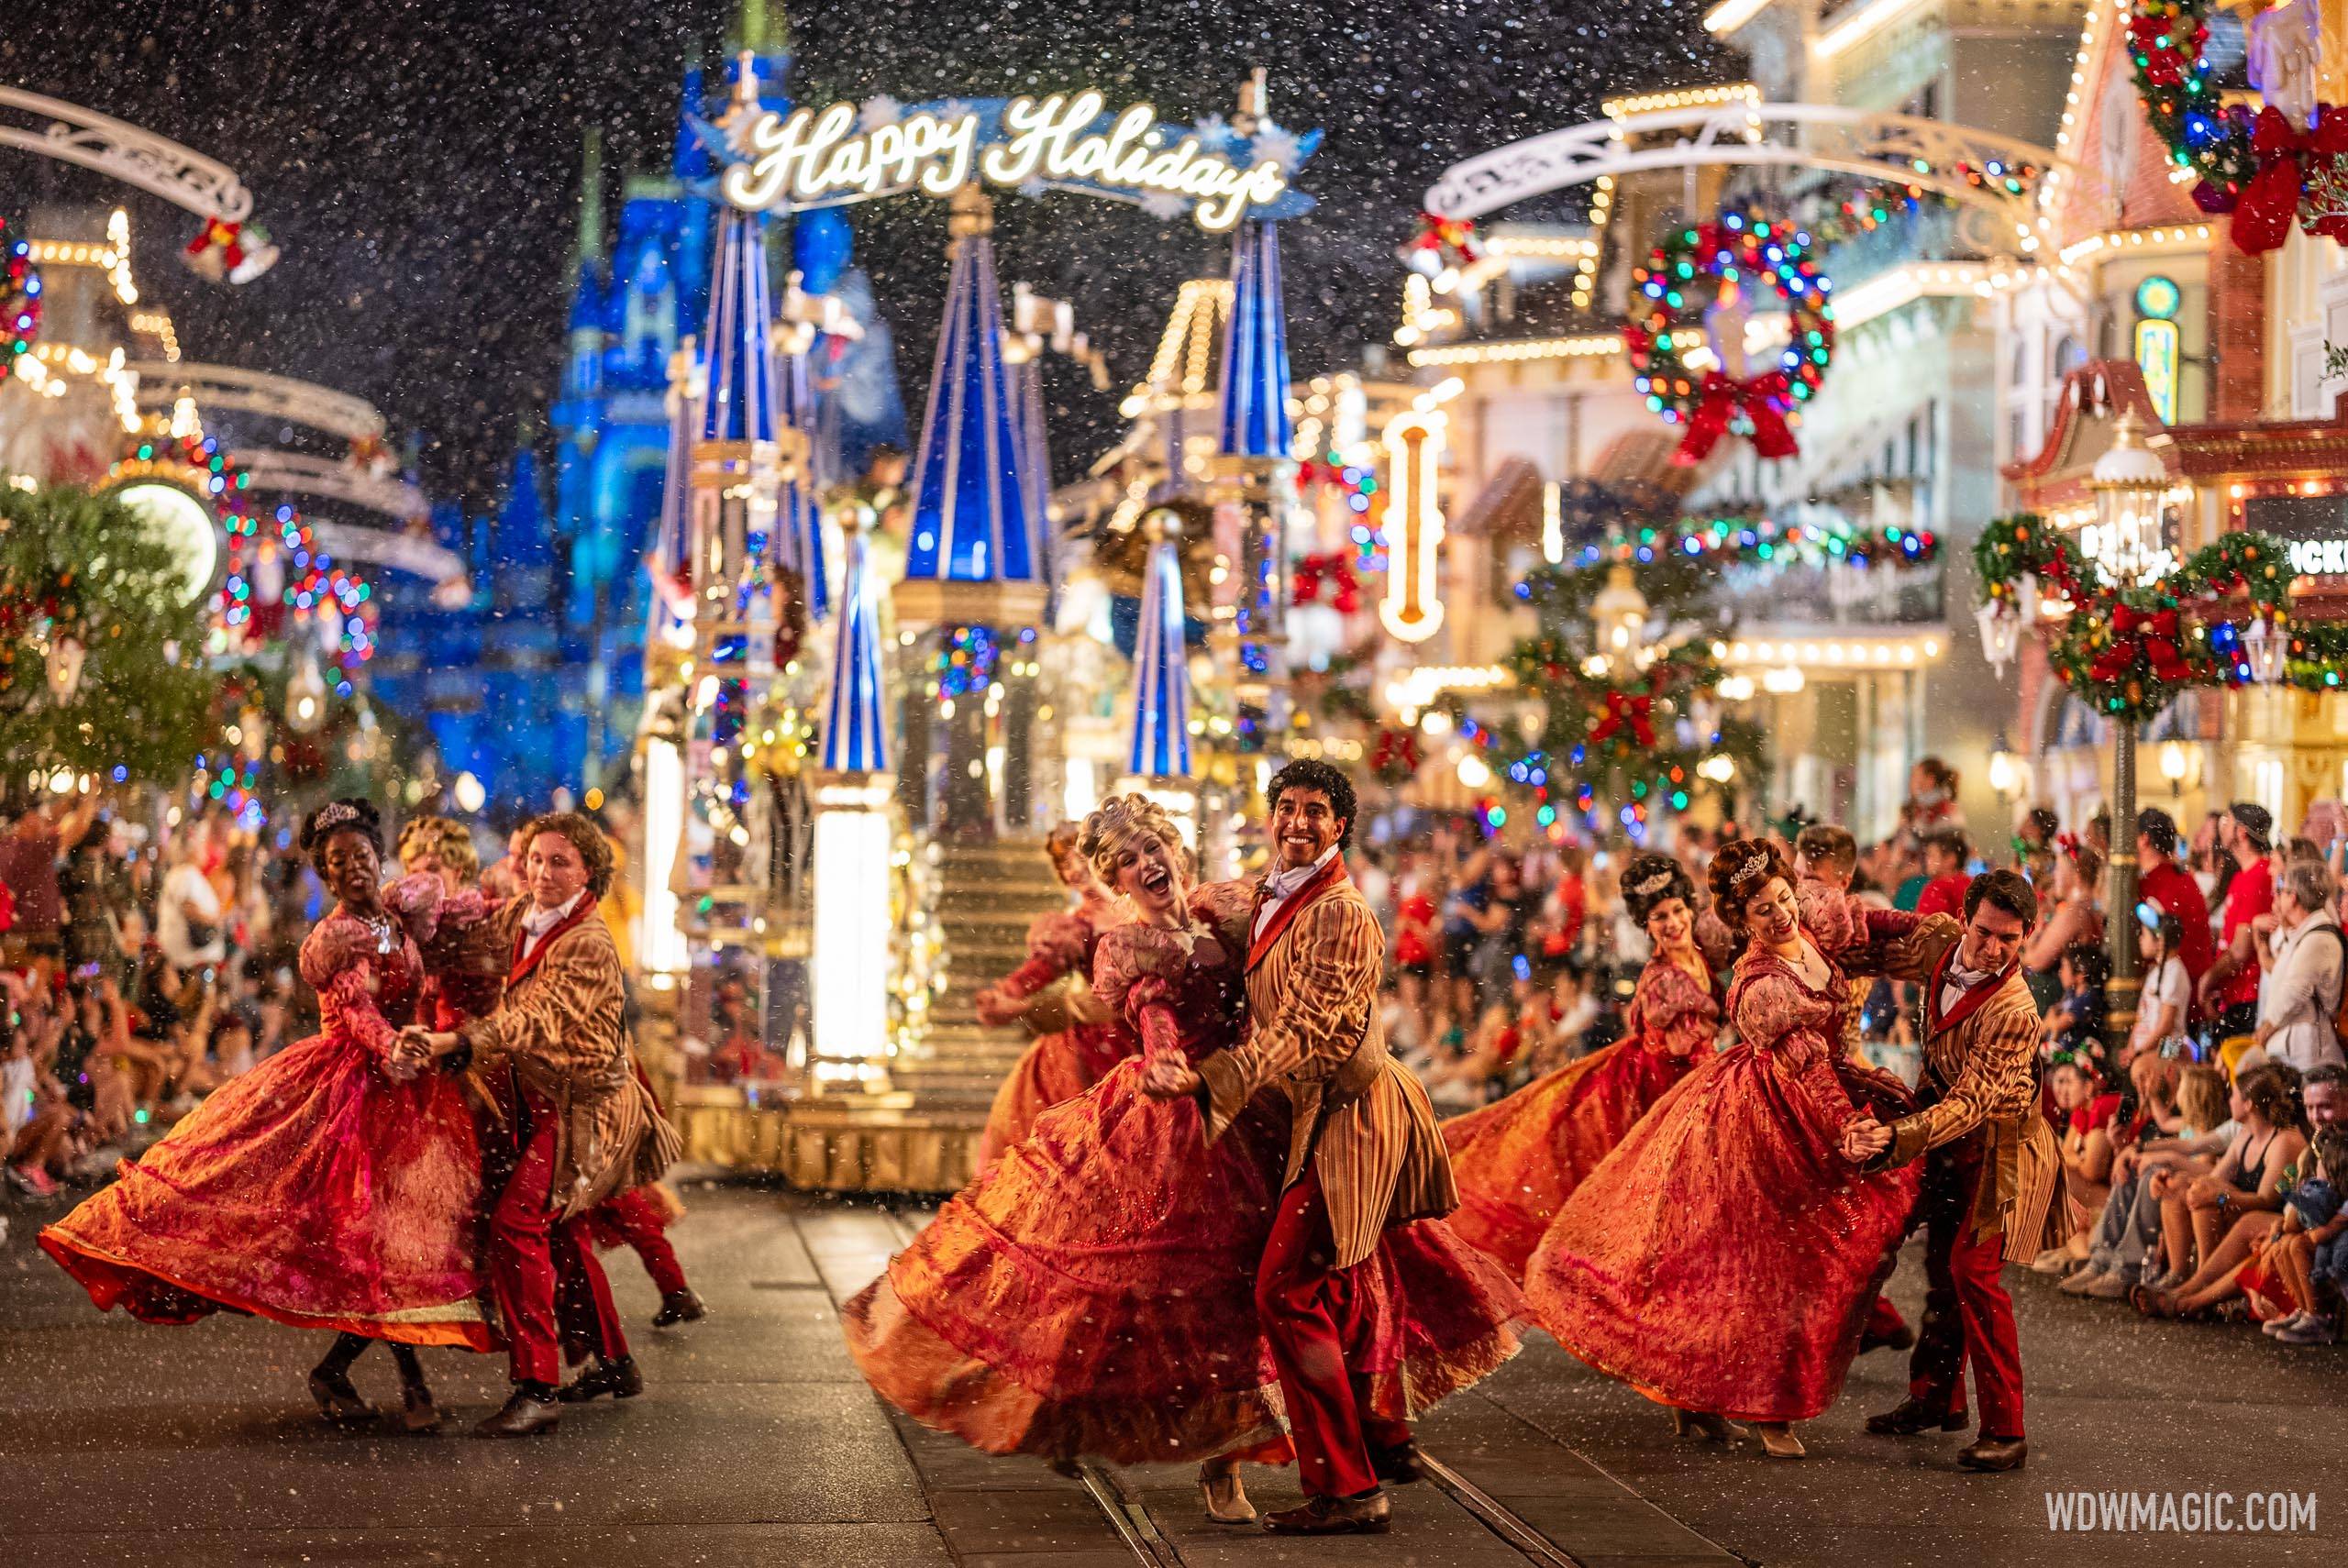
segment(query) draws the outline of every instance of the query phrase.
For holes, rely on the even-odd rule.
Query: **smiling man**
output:
[[[1280,1534],[1378,1533],[1390,1529],[1390,1505],[1380,1483],[1417,1480],[1421,1473],[1410,1429],[1390,1403],[1382,1413],[1359,1401],[1361,1391],[1376,1389],[1369,1270],[1397,1267],[1395,1255],[1375,1260],[1391,1228],[1447,1214],[1457,1203],[1448,1157],[1424,1089],[1387,1051],[1376,1005],[1386,944],[1374,913],[1349,878],[1343,856],[1357,812],[1350,780],[1329,764],[1305,759],[1283,767],[1268,786],[1276,867],[1257,889],[1246,939],[1246,1041],[1187,1067],[1170,1060],[1153,1068],[1146,1088],[1161,1098],[1201,1094],[1210,1139],[1218,1138],[1262,1089],[1286,1098],[1293,1116],[1279,1205],[1256,1281],[1257,1307],[1286,1402],[1306,1504],[1266,1518],[1266,1529]],[[1441,1233],[1411,1238],[1417,1281],[1454,1324],[1473,1324],[1472,1342],[1456,1345],[1441,1369],[1412,1386],[1426,1404],[1479,1377],[1513,1348],[1507,1324],[1521,1306],[1502,1277],[1472,1265],[1468,1248]]]
[[[1945,920],[1924,929],[1891,975],[1922,986],[1926,1065],[1916,1092],[1922,1109],[1886,1126],[1865,1122],[1849,1135],[1845,1151],[1877,1166],[1926,1160],[1918,1216],[1926,1231],[1927,1309],[1912,1356],[1910,1397],[1894,1409],[1869,1419],[1866,1428],[1878,1435],[1907,1436],[1963,1426],[1963,1370],[1971,1366],[1980,1419],[1980,1437],[1957,1456],[1964,1468],[1991,1472],[2020,1468],[2026,1460],[2020,1356],[2010,1299],[1999,1278],[2005,1260],[2031,1261],[2059,1234],[2061,1173],[2049,1127],[2038,1110],[2039,1010],[2020,974],[2019,955],[2038,915],[2036,895],[2019,873],[2000,869],[1972,879],[1963,898],[1964,924],[1953,940]]]

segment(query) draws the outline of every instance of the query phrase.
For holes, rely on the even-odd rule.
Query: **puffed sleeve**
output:
[[[1740,1037],[1753,1047],[1776,1052],[1793,1088],[1810,1107],[1816,1129],[1830,1141],[1859,1115],[1834,1069],[1835,1049],[1804,1017],[1806,999],[1792,980],[1780,973],[1763,972],[1741,982],[1731,997],[1731,1008]]]
[[[1144,1057],[1154,1060],[1168,1055],[1182,1058],[1180,1021],[1173,995],[1188,955],[1171,933],[1136,922],[1113,929],[1102,937],[1095,953],[1091,976],[1092,990],[1114,1018],[1133,1029],[1140,1037]]]
[[[397,1042],[398,1032],[379,1009],[380,980],[376,951],[366,932],[356,922],[331,918],[314,928],[300,950],[298,966],[303,978],[317,992],[322,1018],[357,1041],[379,1059],[387,1059]]]
[[[436,873],[417,873],[398,878],[383,894],[385,903],[404,928],[410,937],[421,946],[431,942],[443,916],[446,886]]]
[[[1092,926],[1080,916],[1073,913],[1053,912],[1040,916],[1031,923],[1027,935],[1028,958],[1018,967],[986,990],[991,1010],[1013,1014],[1018,1004],[1071,971],[1081,971],[1093,941]]]
[[[1942,954],[1961,936],[1961,924],[1946,915],[1923,916],[1874,905],[1819,880],[1805,878],[1795,889],[1801,924],[1821,951],[1855,977],[1882,977],[1912,983],[1925,982]]]
[[[1209,923],[1226,950],[1244,954],[1250,946],[1257,890],[1254,884],[1241,879],[1204,883],[1192,891],[1189,906],[1193,916]]]

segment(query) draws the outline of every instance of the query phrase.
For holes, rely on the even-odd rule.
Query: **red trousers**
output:
[[[1911,1366],[1911,1396],[1929,1410],[1963,1413],[1965,1369],[1970,1368],[1982,1437],[2011,1441],[2024,1437],[2022,1373],[2010,1297],[2002,1284],[2003,1234],[1973,1235],[1971,1217],[1977,1181],[1994,1178],[1982,1168],[1984,1147],[1977,1133],[1928,1154],[1921,1206],[1926,1238],[1927,1290],[1924,1313]]]
[[[1870,1336],[1879,1337],[1895,1333],[1904,1326],[1904,1320],[1895,1306],[1884,1296],[1878,1295],[1871,1304],[1864,1331]]]
[[[673,1245],[666,1237],[667,1213],[646,1187],[625,1190],[595,1207],[587,1216],[600,1242],[626,1245],[636,1252],[657,1290],[664,1297],[684,1293],[689,1286]]]
[[[509,1337],[512,1380],[551,1384],[559,1380],[564,1342],[614,1360],[629,1353],[606,1279],[577,1219],[557,1222],[551,1205],[559,1123],[555,1104],[526,1090],[517,1131],[521,1140],[517,1163],[492,1213],[492,1284]]]
[[[1358,1361],[1368,1324],[1352,1269],[1332,1269],[1335,1248],[1325,1199],[1317,1173],[1311,1169],[1283,1195],[1257,1274],[1256,1297],[1261,1326],[1273,1359],[1287,1408],[1301,1485],[1310,1495],[1352,1497],[1379,1485],[1369,1455],[1370,1447],[1396,1448],[1411,1440],[1407,1424],[1362,1416],[1349,1364]]]

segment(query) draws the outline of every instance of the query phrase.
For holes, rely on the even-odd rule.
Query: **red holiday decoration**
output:
[[[1307,555],[1295,561],[1292,573],[1291,602],[1296,607],[1320,603],[1325,587],[1330,606],[1341,614],[1352,614],[1361,608],[1359,582],[1350,552],[1336,551]]]
[[[1633,271],[1634,293],[1623,335],[1636,385],[1652,409],[1688,430],[1672,460],[1684,467],[1704,459],[1723,435],[1742,429],[1765,458],[1796,456],[1799,447],[1787,417],[1815,393],[1832,359],[1834,334],[1829,282],[1811,258],[1811,237],[1791,224],[1734,211],[1681,232],[1654,249],[1647,266]],[[1745,290],[1774,292],[1788,312],[1789,339],[1769,369],[1751,376],[1734,375],[1722,366],[1743,355],[1743,345],[1712,345],[1704,322],[1713,304],[1729,305]],[[1741,332],[1742,315],[1722,310],[1716,320]]]
[[[1589,738],[1592,744],[1603,743],[1616,736],[1627,723],[1638,745],[1651,749],[1656,743],[1656,734],[1652,723],[1653,697],[1646,694],[1629,694],[1618,690],[1605,692],[1603,714],[1592,727]]]
[[[1424,210],[1418,215],[1421,226],[1418,234],[1401,248],[1406,261],[1422,253],[1430,253],[1440,267],[1459,267],[1472,264],[1481,259],[1481,251],[1474,237],[1475,226],[1473,220],[1449,217]]]

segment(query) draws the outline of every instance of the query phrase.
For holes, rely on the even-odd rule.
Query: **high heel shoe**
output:
[[[1202,1470],[1199,1481],[1205,1514],[1210,1522],[1222,1525],[1252,1525],[1257,1521],[1258,1514],[1246,1495],[1240,1474],[1235,1469],[1211,1476]]]
[[[312,1371],[307,1379],[308,1388],[325,1420],[331,1425],[343,1428],[362,1426],[373,1421],[378,1414],[357,1392],[346,1375],[319,1368]]]
[[[1768,1423],[1755,1422],[1753,1429],[1759,1437],[1763,1450],[1769,1458],[1797,1460],[1805,1457],[1807,1451],[1792,1431],[1789,1424],[1781,1422]]]
[[[437,1431],[443,1423],[446,1414],[435,1402],[428,1387],[422,1385],[409,1385],[403,1388],[404,1407],[401,1423],[404,1431],[420,1434]]]
[[[1725,1444],[1734,1442],[1740,1435],[1739,1430],[1717,1413],[1674,1408],[1672,1412],[1674,1435],[1681,1437],[1694,1436],[1704,1441]]]

